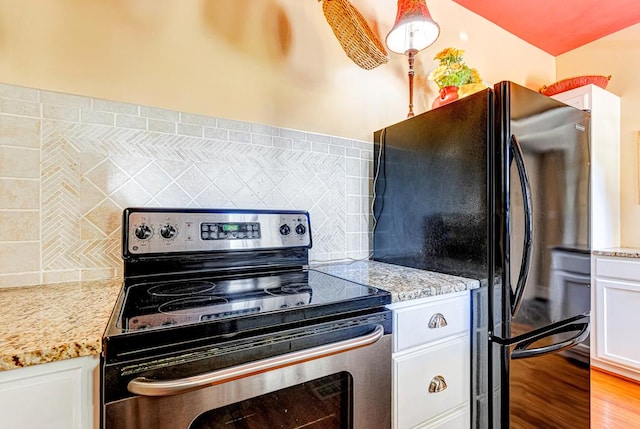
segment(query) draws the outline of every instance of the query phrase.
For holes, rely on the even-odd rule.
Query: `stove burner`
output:
[[[312,289],[307,282],[301,282],[299,283],[289,283],[284,285],[280,287],[265,289],[265,293],[275,296],[284,295],[296,294],[303,293],[312,293]]]
[[[214,295],[209,296],[197,296],[180,298],[161,304],[158,308],[158,313],[173,314],[179,313],[185,309],[184,313],[189,314],[193,312],[189,310],[195,307],[199,307],[217,305],[226,304],[230,301],[222,297]]]
[[[147,291],[148,294],[152,296],[163,297],[174,297],[194,295],[205,293],[213,290],[216,286],[216,284],[210,281],[178,281],[180,282],[160,283],[150,287]]]

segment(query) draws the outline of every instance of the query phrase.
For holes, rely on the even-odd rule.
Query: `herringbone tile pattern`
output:
[[[314,252],[325,257],[346,252],[346,181],[345,156],[172,135],[147,131],[49,120],[43,121],[42,164],[43,214],[43,270],[116,267],[120,265],[120,217],[123,208],[131,206],[296,208],[310,210],[314,232]]]

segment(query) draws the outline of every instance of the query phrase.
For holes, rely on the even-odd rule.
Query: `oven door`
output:
[[[232,367],[184,378],[165,380],[137,377],[128,381],[127,388],[134,396],[108,403],[104,407],[105,429],[143,428],[166,429],[240,428],[244,429],[285,428],[388,429],[391,425],[391,337],[380,324],[371,331],[357,337],[246,363]]]

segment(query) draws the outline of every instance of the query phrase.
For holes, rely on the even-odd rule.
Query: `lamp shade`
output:
[[[438,25],[431,17],[426,4],[426,0],[398,0],[397,13],[395,24],[386,37],[386,44],[389,49],[394,52],[404,54],[410,51],[419,51],[433,44],[439,35],[440,29]]]

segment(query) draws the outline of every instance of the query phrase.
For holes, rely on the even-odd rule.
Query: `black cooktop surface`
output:
[[[334,317],[347,315],[379,308],[391,302],[390,294],[386,291],[352,282],[311,269],[279,271],[247,275],[219,275],[211,276],[194,274],[181,278],[169,277],[150,280],[131,279],[125,282],[105,335],[105,352],[128,353],[180,343],[241,336],[246,332],[285,329],[292,326],[299,326]]]
[[[121,315],[116,321],[116,326],[126,332],[163,328],[233,318],[299,309],[311,306],[325,306],[329,312],[332,306],[339,307],[341,302],[375,297],[383,293],[377,289],[355,283],[312,270],[269,273],[252,276],[214,277],[202,277],[134,283],[125,288],[125,295]]]

